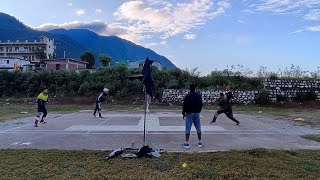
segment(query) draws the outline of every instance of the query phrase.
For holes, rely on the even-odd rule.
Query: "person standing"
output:
[[[182,110],[183,119],[185,119],[185,143],[181,145],[183,146],[181,147],[188,149],[190,148],[189,141],[190,134],[192,123],[195,127],[197,131],[198,139],[198,147],[202,147],[203,146],[201,138],[201,130],[200,113],[202,109],[202,98],[200,94],[195,91],[195,85],[191,83],[190,88],[190,92],[185,96],[183,104],[183,112]]]
[[[220,107],[219,111],[218,109],[214,116],[212,122],[211,120],[210,124],[215,124],[216,121],[218,116],[219,115],[223,113],[230,119],[236,123],[238,125],[240,125],[240,123],[237,119],[236,120],[233,116],[231,105],[231,103],[229,103],[227,98],[224,97],[224,93],[220,93],[220,96],[218,100],[219,101],[218,104]]]
[[[34,127],[38,127],[39,120],[41,121],[39,122],[44,124],[47,122],[44,119],[47,115],[46,103],[48,102],[48,89],[46,88],[44,88],[42,92],[37,96],[36,102],[38,107],[37,110],[38,113],[37,113],[34,123]]]
[[[104,88],[102,93],[99,93],[101,94],[97,97],[96,102],[96,106],[93,114],[96,118],[96,114],[97,110],[99,114],[99,118],[103,118],[101,114],[102,107],[101,105],[105,100],[106,102],[106,97],[109,90],[108,88]]]

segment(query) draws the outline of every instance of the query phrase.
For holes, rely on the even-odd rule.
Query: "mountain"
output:
[[[20,40],[18,41],[31,40],[39,40],[40,35],[44,35],[55,39],[57,57],[63,57],[65,50],[68,57],[76,58],[78,59],[84,51],[88,50],[94,53],[96,59],[96,65],[99,66],[98,55],[102,53],[111,56],[113,60],[113,64],[116,62],[128,60],[142,60],[148,57],[151,59],[160,61],[163,66],[167,68],[174,68],[176,67],[170,60],[163,56],[159,55],[150,49],[137,45],[129,41],[120,38],[115,36],[101,36],[91,31],[83,29],[73,29],[69,30],[61,29],[57,29],[46,32],[42,31],[38,31],[29,27],[25,25],[14,17],[0,12],[0,41],[6,41],[8,40],[13,41]]]

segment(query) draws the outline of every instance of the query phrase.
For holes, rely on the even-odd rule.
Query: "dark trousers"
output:
[[[100,114],[101,108],[101,102],[96,101],[96,106],[94,112],[94,116],[98,110],[99,113],[99,116],[101,116],[101,112]]]
[[[232,108],[225,110],[222,111],[218,110],[214,117],[213,121],[215,122],[217,118],[217,116],[223,113],[230,119],[238,124],[240,122],[238,120],[234,118]]]

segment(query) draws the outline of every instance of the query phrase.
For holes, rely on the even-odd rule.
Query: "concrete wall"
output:
[[[235,97],[235,103],[242,104],[253,104],[255,103],[255,99],[259,92],[255,90],[235,90],[237,91],[233,91],[233,93]],[[163,93],[162,102],[173,103],[182,103],[183,101],[184,96],[188,94],[189,90],[183,90],[167,89],[163,91]],[[226,91],[220,90],[198,90],[202,95],[203,103],[207,104],[216,103],[220,93]]]
[[[320,80],[276,80],[266,79],[263,83],[265,88],[268,92],[269,97],[272,102],[277,102],[277,95],[281,95],[287,97],[288,100],[294,100],[297,92],[303,92],[314,91],[317,96],[317,100],[320,100]],[[255,100],[259,92],[258,90],[234,90],[233,93],[235,97],[235,103],[242,104],[256,104]],[[184,97],[190,90],[185,90],[165,89],[163,93],[162,102],[178,103],[182,103]],[[202,94],[203,102],[209,104],[217,101],[220,92],[225,92],[222,90],[198,90]]]
[[[297,91],[298,92],[303,92],[314,91],[317,95],[317,100],[320,100],[320,93],[319,95],[320,89],[320,81],[318,80],[276,80],[266,79],[264,82],[264,87],[268,92],[270,98],[272,102],[276,102],[278,100],[276,99],[277,95],[279,95],[286,96],[289,100],[293,100],[296,96]]]

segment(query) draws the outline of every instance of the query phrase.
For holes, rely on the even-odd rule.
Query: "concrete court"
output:
[[[309,134],[320,134],[320,129],[313,129],[309,127],[296,125],[296,123],[263,116],[235,114],[235,117],[241,122],[241,126],[236,126],[234,122],[226,118],[223,114],[219,116],[216,125],[209,124],[214,112],[202,112],[201,117],[202,122],[203,140],[204,147],[201,148],[197,147],[197,142],[196,133],[193,126],[190,142],[190,150],[185,150],[180,146],[184,141],[184,122],[179,111],[151,111],[147,117],[147,136],[148,144],[153,148],[163,148],[168,151],[191,151],[195,152],[222,151],[236,149],[238,150],[256,148],[283,149],[320,149],[320,143],[304,139],[299,136]],[[91,111],[80,111],[80,112],[69,114],[49,114],[47,120],[48,124],[40,124],[38,128],[33,127],[33,117],[7,121],[0,123],[0,148],[24,148],[47,149],[55,149],[78,150],[84,149],[97,150],[109,150],[122,147],[130,147],[133,140],[136,147],[141,147],[143,138],[143,112],[139,111],[103,112],[104,119],[94,118]]]

